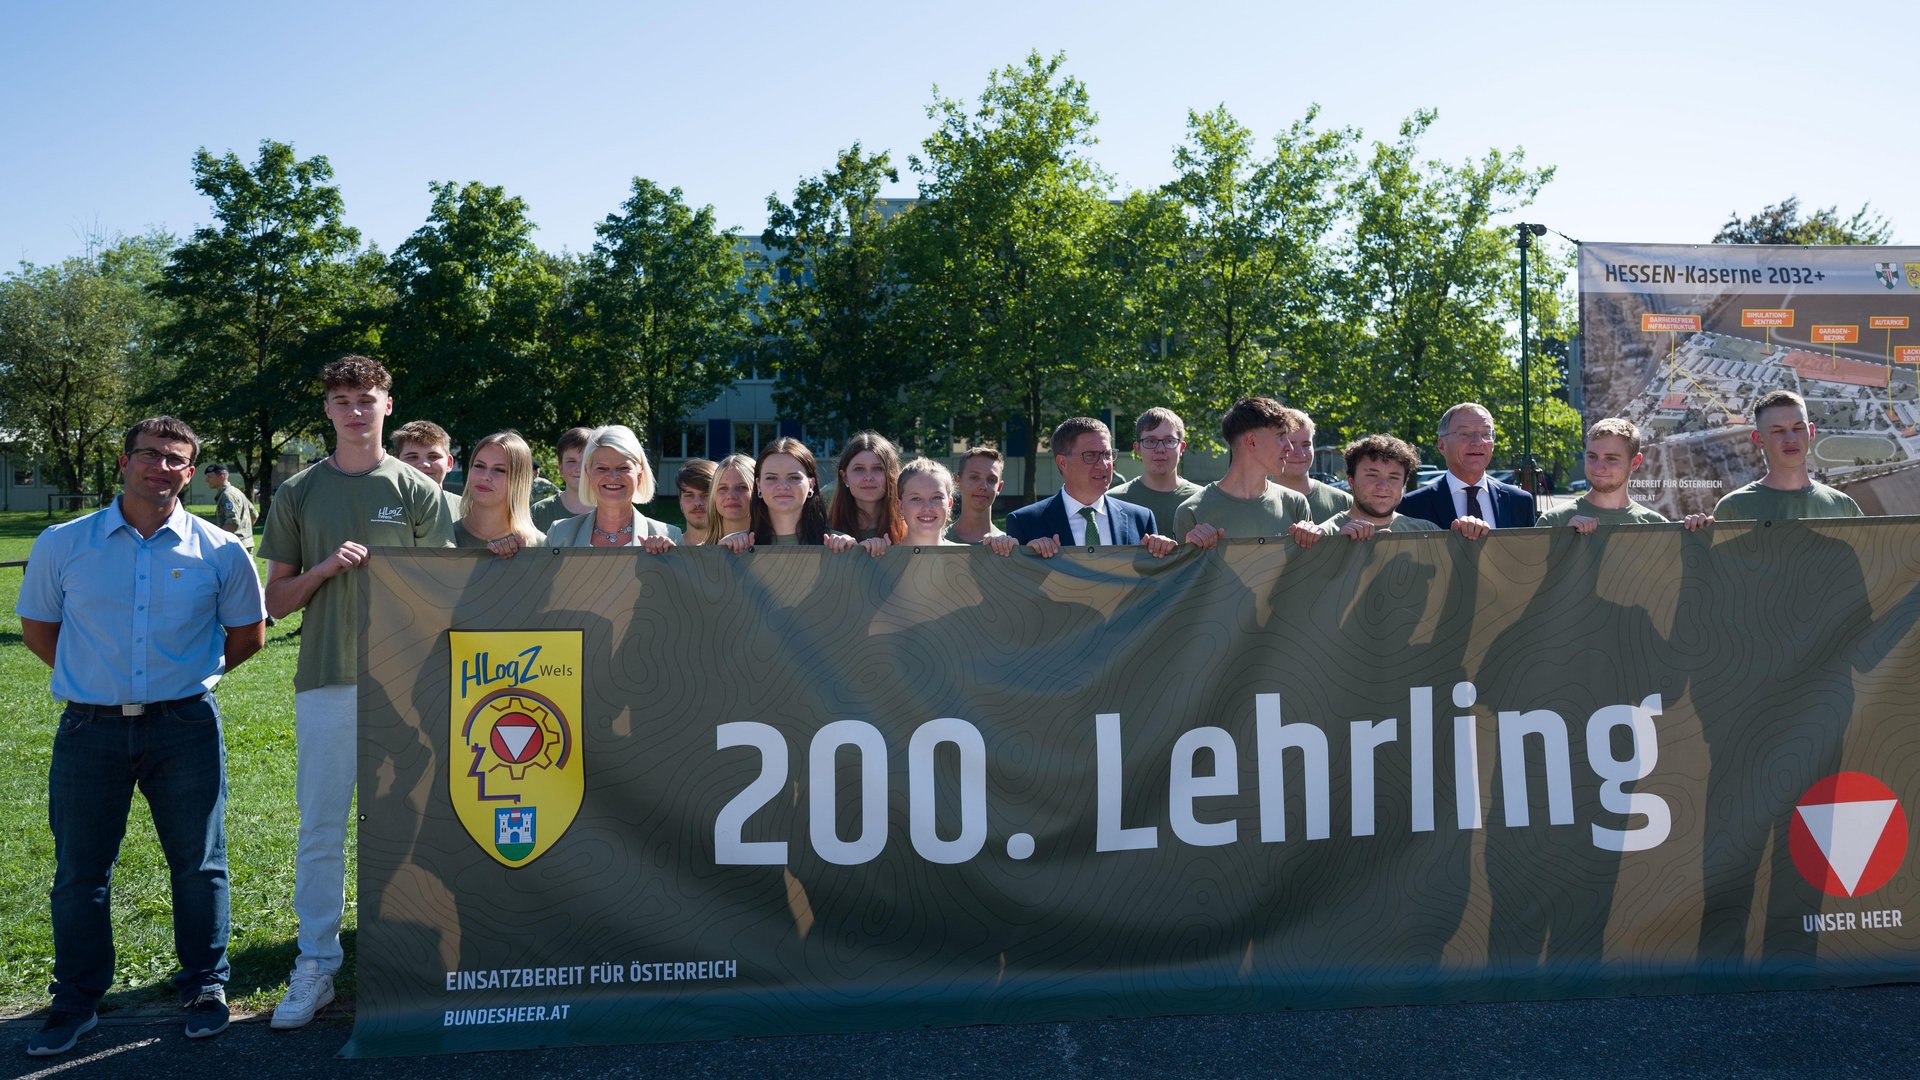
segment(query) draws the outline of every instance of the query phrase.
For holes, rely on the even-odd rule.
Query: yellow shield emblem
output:
[[[1910,286],[1916,289],[1920,289],[1920,263],[1905,263],[1903,268],[1905,279]]]
[[[487,854],[508,867],[525,866],[551,848],[565,834],[580,808],[585,788],[581,726],[583,631],[450,631],[450,721],[449,786],[451,801],[466,831]]]

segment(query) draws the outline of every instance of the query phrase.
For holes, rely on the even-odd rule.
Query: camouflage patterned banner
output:
[[[831,556],[819,550],[486,553],[381,551],[363,575],[357,1012],[351,1056],[1175,1013],[1851,984],[1920,978],[1906,799],[1919,792],[1920,522],[1907,519],[1773,525],[1502,532],[1476,545],[1442,533],[1316,545],[1245,541],[1156,561],[1133,549],[1005,559],[967,548]]]

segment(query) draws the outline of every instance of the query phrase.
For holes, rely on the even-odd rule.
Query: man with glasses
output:
[[[51,904],[54,956],[50,1015],[26,1045],[32,1056],[62,1055],[97,1023],[96,1008],[115,976],[110,907],[112,874],[136,787],[144,794],[170,873],[178,972],[172,981],[187,1011],[186,1034],[193,1039],[215,1035],[227,1028],[229,897],[224,825],[226,788],[220,714],[210,692],[221,677],[259,650],[264,640],[262,593],[252,560],[235,536],[187,512],[178,497],[192,477],[200,443],[186,423],[164,416],[142,420],[127,432],[119,465],[125,486],[116,502],[90,515],[45,529],[33,547],[16,605],[25,646],[52,669],[51,694],[66,704],[52,745],[48,809],[55,859]]]
[[[1281,471],[1287,441],[1298,414],[1268,397],[1245,397],[1236,402],[1222,417],[1221,432],[1231,454],[1227,474],[1181,505],[1174,524],[1176,533],[1200,548],[1212,548],[1223,539],[1269,537],[1287,534],[1294,523],[1312,523],[1312,513],[1305,496],[1268,480]]]
[[[295,681],[296,795],[300,817],[293,900],[298,923],[298,955],[284,997],[273,1012],[272,1028],[301,1028],[334,998],[333,977],[344,959],[339,934],[343,913],[346,826],[357,770],[358,594],[353,572],[366,563],[372,546],[448,548],[453,540],[453,517],[436,481],[382,450],[382,430],[393,405],[390,374],[377,360],[347,355],[327,365],[321,373],[324,410],[336,435],[333,453],[280,484],[268,514],[259,554],[268,562],[267,608],[277,620],[305,609]]]
[[[1400,502],[1399,513],[1426,519],[1442,529],[1451,529],[1470,539],[1480,539],[1489,529],[1530,527],[1536,524],[1535,498],[1521,487],[1504,483],[1486,474],[1495,444],[1495,426],[1490,412],[1479,403],[1460,403],[1447,410],[1439,422],[1437,446],[1448,467],[1447,472],[1407,494]]]
[[[1062,422],[1053,432],[1051,443],[1064,486],[1052,497],[1011,512],[1006,521],[1007,534],[1043,557],[1052,558],[1064,546],[1098,547],[1143,545],[1158,558],[1170,553],[1178,546],[1171,538],[1159,535],[1152,510],[1108,497],[1107,489],[1112,477],[1114,455],[1110,430],[1100,420],[1078,416]]]
[[[1147,409],[1137,420],[1134,457],[1144,463],[1141,475],[1114,488],[1108,494],[1112,497],[1145,507],[1153,512],[1159,527],[1171,528],[1180,504],[1200,492],[1201,486],[1178,475],[1181,457],[1186,445],[1184,423],[1178,415],[1163,406]]]
[[[1315,453],[1315,426],[1311,417],[1301,410],[1286,408],[1285,412],[1292,426],[1287,432],[1281,471],[1272,479],[1307,498],[1313,522],[1324,522],[1352,507],[1355,501],[1347,492],[1313,478],[1310,474]]]

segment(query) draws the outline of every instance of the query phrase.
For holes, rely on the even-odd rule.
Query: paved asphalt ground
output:
[[[1406,1007],[963,1028],[863,1035],[739,1039],[717,1042],[489,1053],[428,1058],[346,1061],[333,1056],[348,1038],[350,1021],[338,1008],[298,1033],[271,1032],[264,1016],[237,1022],[222,1037],[190,1043],[175,1014],[108,1018],[65,1058],[26,1058],[23,1045],[37,1018],[0,1022],[0,1075],[61,1078],[198,1076],[203,1078],[380,1077],[529,1079],[543,1077],[864,1077],[929,1076],[1032,1080],[1044,1077],[1354,1075],[1383,1076],[1920,1076],[1920,985],[1861,989],[1507,1004]]]

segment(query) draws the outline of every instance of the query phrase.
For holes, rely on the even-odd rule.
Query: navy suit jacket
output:
[[[1065,505],[1063,492],[1011,512],[1006,521],[1006,530],[1019,544],[1025,544],[1036,538],[1058,536],[1064,546],[1071,546],[1072,533]],[[1114,545],[1137,545],[1142,543],[1145,536],[1158,531],[1155,516],[1150,509],[1108,497],[1106,504]]]
[[[1442,529],[1448,529],[1457,517],[1454,499],[1444,472],[1432,481],[1405,494],[1398,506],[1398,513],[1427,520]],[[1482,479],[1494,503],[1495,519],[1492,523],[1496,528],[1532,527],[1536,524],[1535,498],[1519,486],[1502,483],[1487,475]]]

